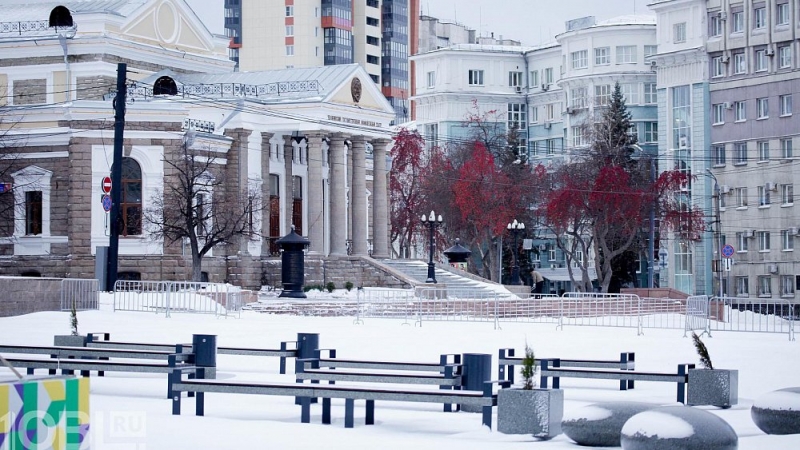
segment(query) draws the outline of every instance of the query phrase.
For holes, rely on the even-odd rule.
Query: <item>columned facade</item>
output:
[[[343,256],[347,254],[347,187],[346,172],[347,164],[345,159],[346,155],[345,136],[341,134],[332,134],[329,141],[330,157],[328,164],[330,169],[330,215],[331,219],[330,230],[330,255],[335,256]]]
[[[366,139],[362,136],[356,136],[352,138],[352,146],[353,162],[351,198],[352,200],[352,228],[353,232],[352,237],[353,242],[352,247],[352,251],[353,255],[362,256],[368,255],[367,219],[366,176]]]
[[[372,256],[377,259],[385,259],[389,258],[388,246],[389,220],[387,180],[388,172],[386,165],[387,147],[390,141],[379,139],[372,142],[373,146],[373,190],[372,194],[373,200],[373,252]]]

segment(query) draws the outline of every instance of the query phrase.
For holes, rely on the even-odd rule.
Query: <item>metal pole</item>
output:
[[[723,246],[721,228],[720,193],[719,184],[717,179],[710,169],[705,170],[714,181],[714,195],[712,196],[716,198],[715,214],[717,227],[715,229],[717,244],[718,263],[717,268],[718,275],[717,276],[719,288],[719,295],[720,299],[724,296],[723,287],[722,255],[721,251]]]
[[[435,223],[432,219],[429,223],[429,258],[427,279],[426,282],[436,284],[437,282],[435,276],[435,266],[433,261],[434,243],[434,231]]]
[[[654,288],[654,256],[655,224],[655,203],[656,199],[655,195],[651,200],[650,216],[649,221],[648,265],[648,288]],[[650,163],[651,189],[656,179],[656,171],[655,160],[651,157]]]
[[[113,291],[116,284],[118,269],[119,238],[121,218],[120,204],[121,200],[121,167],[123,155],[126,93],[126,63],[119,63],[117,71],[117,91],[115,99],[115,128],[112,169],[111,174],[112,185],[111,192],[112,207],[110,213],[110,232],[106,279],[106,289]]]
[[[520,269],[518,259],[518,251],[517,247],[518,243],[518,236],[519,230],[515,229],[512,229],[512,233],[514,238],[513,243],[513,262],[511,278],[511,285],[518,285],[520,280]]]

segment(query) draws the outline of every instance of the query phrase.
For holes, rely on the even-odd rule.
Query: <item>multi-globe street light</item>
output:
[[[514,239],[513,244],[513,262],[511,274],[511,285],[520,285],[520,269],[518,257],[518,235],[524,232],[525,224],[514,219],[513,223],[508,223],[507,228],[512,234]]]
[[[433,258],[434,250],[434,235],[435,229],[443,223],[443,220],[441,215],[436,216],[432,209],[429,216],[423,214],[421,218],[423,225],[428,226],[429,232],[429,257],[427,278],[426,283],[431,283],[436,284],[437,282],[435,276],[435,266]]]

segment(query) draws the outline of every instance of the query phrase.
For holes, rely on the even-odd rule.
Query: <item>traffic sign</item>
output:
[[[723,261],[723,270],[727,272],[730,272],[732,267],[732,262],[734,261],[730,258],[725,258],[721,261]]]
[[[10,183],[0,183],[0,193],[3,193],[10,192],[12,188],[12,184]]]
[[[723,246],[721,251],[722,255],[726,258],[730,258],[734,255],[735,251],[734,247],[729,244],[727,244]]]
[[[112,205],[112,201],[110,196],[108,195],[104,195],[101,201],[103,208],[106,212],[110,211]]]
[[[102,180],[101,185],[102,191],[104,194],[108,194],[111,192],[112,186],[112,182],[111,177],[107,176],[105,176]]]

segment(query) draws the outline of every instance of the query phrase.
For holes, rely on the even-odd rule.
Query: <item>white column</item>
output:
[[[373,258],[380,259],[389,259],[389,254],[388,247],[389,221],[386,158],[386,148],[390,141],[386,139],[373,140],[373,190],[372,194],[373,202]]]
[[[324,254],[324,197],[322,171],[322,142],[323,138],[321,134],[311,134],[306,136],[307,140],[308,160],[308,184],[307,188],[308,196],[308,232],[307,236],[310,241],[309,253]]]
[[[330,174],[330,196],[329,203],[331,208],[330,213],[331,222],[330,227],[330,251],[331,255],[342,256],[346,255],[347,223],[346,174],[345,145],[345,137],[340,134],[335,134],[330,137],[330,158],[329,162]]]
[[[353,166],[352,175],[352,191],[351,196],[353,204],[352,205],[353,255],[359,255],[364,256],[368,255],[367,217],[366,192],[366,160],[365,153],[366,151],[365,140],[363,136],[357,136],[352,139]]]

